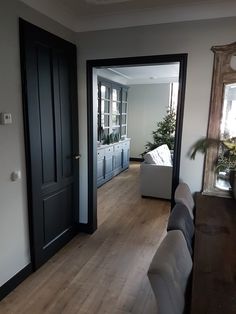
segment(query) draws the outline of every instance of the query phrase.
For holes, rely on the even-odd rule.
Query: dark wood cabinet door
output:
[[[31,236],[31,252],[34,265],[37,269],[60,248],[74,236],[76,228],[76,215],[78,211],[78,177],[79,169],[78,160],[73,157],[78,154],[78,128],[77,105],[76,60],[76,47],[72,44],[20,19],[21,43],[21,56],[24,104],[25,132],[27,160],[29,211]]]

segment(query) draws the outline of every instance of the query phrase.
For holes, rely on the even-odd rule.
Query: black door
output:
[[[72,44],[20,19],[21,51],[22,77],[25,129],[28,188],[31,246],[32,260],[36,269],[41,265],[74,236],[76,228],[76,218],[78,214],[78,136],[76,58],[76,47]]]

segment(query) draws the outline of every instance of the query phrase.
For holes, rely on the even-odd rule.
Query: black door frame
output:
[[[95,127],[96,115],[96,105],[93,100],[93,69],[105,67],[126,66],[140,66],[173,63],[179,62],[180,66],[179,73],[179,88],[176,121],[176,130],[174,150],[173,163],[172,195],[171,199],[172,207],[174,203],[174,192],[179,182],[180,159],[181,151],[182,132],[184,111],[184,105],[187,69],[187,54],[170,54],[168,55],[163,55],[143,56],[137,57],[117,58],[107,59],[87,60],[87,109],[88,131],[88,218],[87,231],[91,233],[97,229],[97,187],[96,180],[97,158],[96,154],[97,136],[97,128]]]

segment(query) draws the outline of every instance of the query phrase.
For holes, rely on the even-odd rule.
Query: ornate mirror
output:
[[[236,138],[236,42],[228,45],[218,46],[211,47],[214,54],[214,62],[212,86],[209,117],[208,134],[209,138],[219,139],[223,141]],[[227,155],[224,146],[217,147],[211,148],[207,151],[205,162],[203,192],[203,193],[227,197],[230,197],[229,171],[223,167],[223,170],[216,171],[216,160],[223,164],[228,162]]]

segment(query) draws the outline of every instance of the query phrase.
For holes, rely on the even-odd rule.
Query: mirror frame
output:
[[[214,46],[210,49],[214,52],[214,60],[213,71],[212,84],[209,116],[207,137],[219,139],[220,135],[220,126],[222,115],[223,105],[223,101],[225,85],[228,84],[236,83],[236,69],[231,68],[231,60],[233,56],[236,56],[236,42],[226,45],[218,46]],[[205,161],[204,173],[203,188],[203,194],[214,195],[224,197],[230,197],[229,191],[225,191],[215,187],[216,178],[216,174],[214,169],[213,164],[218,154],[218,148],[209,148],[206,154]]]

